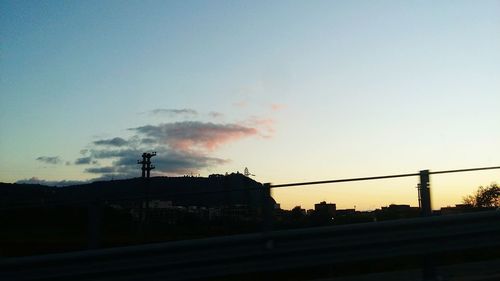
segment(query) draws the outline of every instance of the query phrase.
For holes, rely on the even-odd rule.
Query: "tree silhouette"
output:
[[[500,207],[500,188],[497,183],[493,183],[486,187],[480,186],[474,194],[463,197],[463,203],[470,205],[474,207],[482,208],[495,207]]]
[[[300,207],[302,206],[295,206],[291,211],[291,217],[295,220],[299,220],[304,218],[305,217],[305,213],[304,213],[302,208]]]

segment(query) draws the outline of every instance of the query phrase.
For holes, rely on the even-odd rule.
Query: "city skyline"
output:
[[[137,161],[144,151],[158,151],[152,176],[236,172],[248,167],[259,182],[283,183],[418,172],[423,169],[442,170],[499,165],[500,83],[500,32],[500,3],[496,1],[469,2],[461,1],[435,3],[430,1],[338,2],[323,1],[309,2],[276,1],[234,2],[229,1],[203,2],[71,2],[40,1],[35,3],[4,1],[1,5],[0,29],[2,56],[0,64],[0,182],[13,182],[30,179],[42,181],[80,181],[141,176]],[[372,209],[393,203],[417,206],[417,178],[410,178],[276,190],[273,195],[286,209],[295,205],[310,206],[321,201],[335,201],[340,208]],[[469,173],[431,176],[433,207],[453,205],[480,186],[500,181],[498,170]]]

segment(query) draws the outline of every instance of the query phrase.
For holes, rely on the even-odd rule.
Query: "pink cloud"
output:
[[[285,108],[286,106],[283,104],[271,104],[271,109],[274,111],[279,111]]]
[[[153,139],[160,143],[166,143],[174,150],[186,152],[197,150],[213,151],[223,144],[258,134],[258,129],[253,127],[245,126],[234,124],[222,124],[206,123],[195,121],[189,122],[181,122],[161,124],[157,126],[148,125],[132,129]]]
[[[275,123],[274,119],[270,118],[265,118],[254,116],[250,118],[244,123],[248,126],[252,126],[258,128],[259,128],[259,134],[263,137],[270,138],[275,132]]]

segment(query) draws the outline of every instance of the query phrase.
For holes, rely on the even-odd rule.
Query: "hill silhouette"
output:
[[[94,201],[113,203],[114,202],[137,201],[141,199],[150,200],[159,200],[172,201],[173,205],[184,206],[204,206],[209,207],[233,205],[246,205],[252,207],[260,207],[263,199],[263,189],[262,184],[250,178],[238,173],[233,173],[228,175],[212,175],[208,177],[153,177],[148,179],[136,178],[121,180],[103,181],[63,187],[55,187],[33,184],[14,184],[0,183],[0,206],[4,208],[28,206],[33,205],[76,204]]]

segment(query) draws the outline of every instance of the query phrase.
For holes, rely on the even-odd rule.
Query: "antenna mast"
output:
[[[256,175],[250,173],[247,167],[245,167],[244,171],[244,175],[247,177],[254,176]]]
[[[137,161],[137,164],[141,164],[143,166],[141,167],[142,173],[142,178],[150,178],[150,171],[156,168],[155,167],[155,166],[151,164],[151,158],[155,156],[156,156],[156,152],[148,153],[146,153],[146,152],[142,154],[142,161],[140,160]]]

